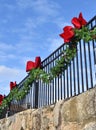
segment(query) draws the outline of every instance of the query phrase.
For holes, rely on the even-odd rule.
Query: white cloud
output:
[[[26,65],[27,61],[31,60],[29,61],[35,61],[35,57],[29,57],[25,56],[27,57],[23,57],[21,62],[22,62],[25,67],[26,67]]]
[[[20,6],[22,8],[28,8],[32,6],[33,1],[31,0],[16,0],[18,6]]]
[[[39,47],[38,45],[33,43],[30,39],[32,38],[28,37],[24,37],[22,36],[21,40],[16,44],[13,45],[5,43],[1,43],[0,46],[0,64],[6,64],[7,66],[9,65],[10,67],[13,66],[17,68],[23,68],[24,70],[26,62],[26,61],[34,59],[36,55],[40,52]]]
[[[17,84],[28,74],[24,71],[26,70],[22,70],[14,68],[10,68],[6,66],[2,65],[1,67],[0,65],[0,93],[4,93],[2,94],[6,93],[5,94],[7,93],[8,95],[9,91],[9,85],[10,81],[15,82],[13,81],[17,81]]]
[[[25,75],[25,71],[24,70],[20,70],[15,68],[10,68],[2,65],[1,67],[0,65],[0,81],[4,80],[9,80],[9,79],[13,80],[17,79],[15,80],[21,80],[19,79],[23,80],[19,77],[24,77]],[[1,80],[1,79],[2,79],[3,80]]]
[[[22,9],[30,8],[35,11],[41,14],[41,15],[45,15],[52,16],[58,14],[58,11],[57,10],[59,9],[59,5],[55,2],[46,0],[18,0],[20,1],[17,0],[17,5]]]
[[[3,51],[9,51],[14,49],[14,46],[10,44],[0,42],[0,50]]]
[[[16,6],[12,4],[10,4],[6,2],[5,2],[3,6],[8,9],[12,11],[17,8],[16,7]]]
[[[53,38],[55,39],[49,39],[49,40],[51,43],[49,49],[50,52],[56,51],[54,50],[56,49],[63,44],[63,43],[62,39],[56,38],[57,39]]]
[[[0,60],[4,61],[13,59],[16,60],[14,59],[19,59],[23,57],[19,54],[21,54],[26,53],[26,55],[28,51],[29,53],[33,51],[35,51],[34,47],[35,49],[34,44],[33,45],[31,41],[32,39],[31,38],[26,36],[27,37],[23,36],[22,36],[19,42],[19,43],[13,45],[11,44],[4,43],[0,43]]]
[[[38,0],[34,2],[33,6],[34,10],[39,12],[43,14],[43,15],[47,15],[51,16],[59,14],[58,13],[57,9],[58,10],[59,9],[59,5],[56,4],[56,2],[50,1],[50,2],[47,0]]]
[[[13,45],[5,43],[1,43],[0,41],[0,62],[5,61],[7,60],[16,58],[16,54],[15,56],[13,52],[15,51],[15,47]]]
[[[28,17],[25,22],[24,26],[26,27],[24,27],[28,32],[30,32],[28,31],[33,32],[33,29],[38,28],[38,25],[42,25],[43,23],[47,22],[46,19],[46,17],[41,15],[37,16],[35,18],[33,17]]]
[[[71,26],[72,24],[64,21],[66,21],[64,18],[60,17],[58,18],[54,21],[54,22],[58,27],[62,29],[66,26]]]
[[[16,57],[16,55],[10,54],[6,54],[8,53],[4,54],[6,53],[1,54],[3,52],[0,52],[0,59],[2,61],[7,61],[13,59],[17,58]]]

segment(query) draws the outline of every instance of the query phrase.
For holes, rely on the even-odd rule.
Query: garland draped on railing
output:
[[[76,56],[77,50],[77,46],[78,42],[82,39],[86,42],[89,42],[91,40],[96,40],[96,28],[95,28],[92,30],[89,29],[86,25],[87,23],[85,19],[83,18],[82,13],[80,13],[78,18],[74,17],[71,21],[74,26],[75,27],[69,26],[65,26],[63,30],[64,32],[61,34],[60,35],[64,40],[66,48],[67,49],[62,52],[62,55],[58,61],[56,61],[56,65],[52,68],[51,68],[49,73],[47,73],[42,69],[40,67],[31,69],[30,73],[29,71],[29,76],[24,84],[24,88],[23,86],[22,90],[19,90],[18,85],[13,89],[12,89],[7,97],[3,99],[2,104],[1,106],[0,104],[0,113],[2,113],[3,109],[7,108],[13,99],[14,100],[18,100],[16,101],[23,99],[28,93],[30,89],[30,87],[33,81],[40,79],[44,82],[46,83],[50,83],[51,79],[52,80],[60,74],[65,70],[67,69],[68,65],[70,65],[72,59]]]

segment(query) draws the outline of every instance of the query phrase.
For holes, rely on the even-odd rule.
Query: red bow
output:
[[[61,34],[60,35],[64,40],[64,42],[70,42],[72,38],[73,38],[75,34],[74,35],[73,27],[71,26],[67,26],[63,28],[64,32]]]
[[[2,105],[2,102],[4,98],[4,96],[0,94],[0,105]]]
[[[75,35],[74,28],[71,26],[67,26],[63,28],[64,32],[61,34],[60,35],[64,40],[65,44],[66,43],[70,42]],[[85,19],[83,18],[82,13],[80,13],[78,19],[77,17],[73,17],[73,19],[71,21],[75,28],[79,29],[83,27],[82,26],[86,25],[87,23]]]
[[[73,17],[73,19],[71,21],[75,28],[79,29],[83,27],[82,26],[86,25],[87,23],[87,22],[83,17],[82,13],[80,13],[78,19],[77,17]]]
[[[16,87],[17,83],[16,85],[16,81],[14,82],[10,82],[10,90],[11,90]]]
[[[27,72],[35,68],[40,68],[41,66],[41,58],[40,57],[36,57],[35,60],[35,62],[31,61],[27,61],[26,69],[26,73]]]

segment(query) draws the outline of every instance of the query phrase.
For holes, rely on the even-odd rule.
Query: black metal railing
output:
[[[56,103],[59,100],[63,99],[67,99],[77,95],[86,91],[89,89],[93,88],[96,84],[95,69],[96,59],[96,55],[94,51],[95,46],[96,48],[96,43],[94,40],[87,43],[86,43],[82,40],[78,43],[77,48],[77,54],[76,56],[71,62],[67,69],[63,72],[57,77],[48,84],[47,83],[43,83],[42,80],[40,80],[33,82],[30,86],[30,91],[23,100],[16,102],[18,101],[13,101],[10,106],[10,108],[18,106],[17,108],[18,108],[17,112],[29,108],[38,108],[52,104]],[[44,60],[42,61],[43,69],[44,70],[48,73],[49,73],[51,68],[55,66],[56,62],[56,60],[59,60],[62,55],[62,50],[63,52],[66,48],[65,44],[63,44],[50,55]],[[93,29],[95,26],[96,28],[96,16],[90,20],[87,25],[91,29]],[[23,85],[26,80],[29,77],[27,76],[18,84],[20,91],[23,87]],[[13,114],[17,111],[14,109],[11,109],[11,115],[12,114]],[[21,105],[23,109],[18,109],[21,108]],[[13,110],[13,113],[12,111]]]

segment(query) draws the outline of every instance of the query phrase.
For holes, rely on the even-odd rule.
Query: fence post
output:
[[[11,113],[10,112],[10,107],[11,103],[10,102],[6,111],[6,115],[5,115],[7,119],[8,115],[9,117]]]
[[[39,87],[39,83],[37,79],[35,82],[35,92],[34,90],[35,94],[35,106],[33,107],[38,108],[38,95]]]
[[[95,69],[95,80],[96,78],[96,46],[94,46],[94,50],[95,56],[94,58],[95,62],[94,60],[95,65],[94,63]]]

